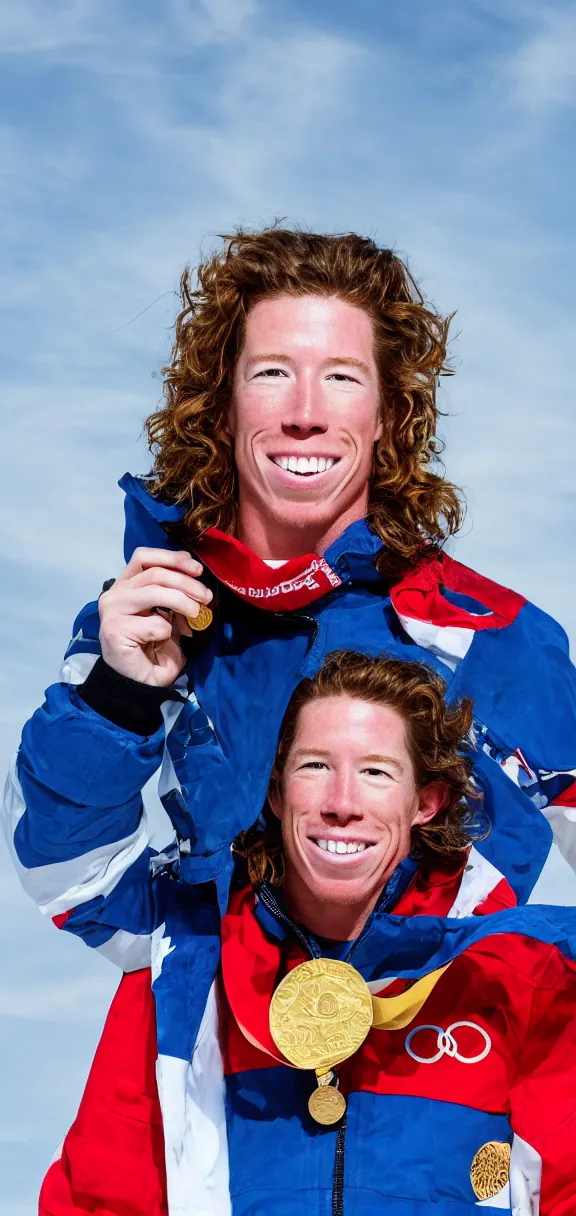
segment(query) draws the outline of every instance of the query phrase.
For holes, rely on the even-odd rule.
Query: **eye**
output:
[[[306,769],[310,769],[319,770],[323,769],[327,767],[325,762],[317,761],[309,761],[302,764],[299,768]]]
[[[376,777],[384,776],[388,777],[392,775],[382,768],[369,767],[362,770],[362,772],[369,776]]]
[[[284,377],[288,374],[282,369],[278,368],[267,368],[255,373],[254,378],[265,377],[273,377],[275,378]]]
[[[339,382],[346,381],[354,383],[360,383],[357,379],[347,374],[334,372],[329,375],[326,379],[333,379],[339,381]]]

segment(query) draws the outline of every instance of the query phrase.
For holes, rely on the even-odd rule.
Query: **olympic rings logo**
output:
[[[405,1046],[408,1053],[416,1062],[424,1064],[432,1064],[437,1062],[445,1055],[465,1064],[476,1064],[485,1058],[491,1050],[492,1044],[489,1034],[481,1027],[470,1021],[459,1021],[452,1024],[445,1030],[438,1026],[429,1024],[420,1025],[411,1030],[405,1041]],[[475,1055],[466,1057],[460,1053],[456,1039],[452,1032],[460,1027],[468,1027],[474,1029],[482,1036],[484,1043],[482,1051]],[[411,1045],[415,1036],[425,1030],[437,1031],[437,1050],[434,1055],[427,1057],[419,1055],[413,1050]]]

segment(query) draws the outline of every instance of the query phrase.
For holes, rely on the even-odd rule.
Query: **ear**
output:
[[[374,443],[377,443],[382,438],[384,431],[384,425],[382,420],[380,416],[379,416],[374,435]]]
[[[445,806],[448,800],[448,786],[440,780],[431,783],[419,790],[418,795],[418,809],[413,820],[413,825],[430,823]]]
[[[274,815],[281,820],[283,816],[283,801],[281,785],[276,778],[272,778],[269,786],[267,795],[268,803]]]

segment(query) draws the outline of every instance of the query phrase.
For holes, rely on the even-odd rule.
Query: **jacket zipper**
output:
[[[333,1175],[332,1196],[332,1216],[344,1216],[344,1165],[346,1122],[346,1113],[338,1130],[335,1153],[335,1159]]]
[[[269,912],[295,935],[312,958],[317,958],[321,957],[321,953],[318,947],[299,926],[292,921],[281,909],[267,885],[264,883],[258,887],[257,894],[259,900]]]

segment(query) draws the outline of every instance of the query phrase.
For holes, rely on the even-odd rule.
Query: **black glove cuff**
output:
[[[161,706],[167,700],[179,698],[172,688],[151,686],[123,676],[108,665],[103,658],[99,657],[84,683],[78,686],[77,691],[82,700],[100,715],[123,729],[139,735],[146,736],[154,734],[162,724]]]

